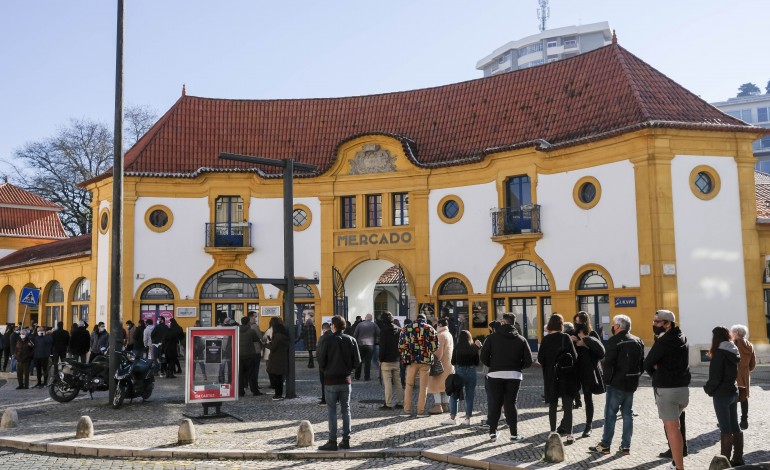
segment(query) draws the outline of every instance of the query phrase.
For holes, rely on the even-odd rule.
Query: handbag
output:
[[[603,375],[601,370],[598,365],[594,369],[594,379],[591,391],[593,395],[599,395],[605,393],[606,389],[605,384],[603,379]]]
[[[432,363],[430,367],[429,374],[431,376],[439,376],[443,374],[444,370],[443,365],[440,360],[436,358]]]

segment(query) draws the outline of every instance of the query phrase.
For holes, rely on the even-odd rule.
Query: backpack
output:
[[[561,349],[557,355],[554,364],[554,369],[555,375],[557,379],[563,378],[569,375],[571,375],[575,366],[575,358],[565,349]]]
[[[626,387],[627,391],[635,391],[638,387],[639,379],[643,372],[641,365],[644,357],[644,347],[642,342],[636,339],[629,338],[617,344],[618,354],[617,365],[618,363],[617,373],[623,374],[623,380]]]

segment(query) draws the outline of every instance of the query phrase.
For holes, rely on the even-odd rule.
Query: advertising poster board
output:
[[[187,364],[185,378],[185,403],[198,403],[236,401],[238,397],[238,344],[239,340],[238,327],[218,327],[214,328],[200,327],[187,328],[186,355]]]
[[[280,306],[264,306],[260,309],[261,311],[261,316],[266,317],[279,317],[281,314],[280,310]]]

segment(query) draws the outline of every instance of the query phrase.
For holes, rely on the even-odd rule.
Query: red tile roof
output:
[[[514,72],[433,88],[366,96],[322,99],[268,100],[236,100],[203,98],[184,95],[125,156],[125,175],[191,177],[203,171],[254,171],[254,165],[218,159],[220,152],[275,158],[293,158],[297,161],[317,165],[323,172],[333,165],[339,145],[353,137],[370,134],[384,134],[400,139],[406,153],[419,167],[447,166],[476,161],[495,151],[538,145],[553,148],[574,145],[648,127],[689,128],[757,132],[761,131],[721,112],[671,80],[621,47],[613,44],[573,58]],[[109,171],[83,184],[109,176]],[[268,173],[278,173],[276,168],[263,168]]]
[[[398,283],[402,276],[398,266],[392,266],[382,273],[377,282],[377,284],[394,284]]]
[[[0,206],[0,237],[48,238],[61,239],[67,237],[57,211],[42,210],[19,208],[6,207]]]
[[[756,199],[757,219],[770,219],[770,174],[765,173],[755,170],[755,189]]]
[[[61,207],[39,196],[7,182],[0,184],[0,205],[25,206],[29,206],[49,209],[54,210],[61,210]]]
[[[36,246],[21,249],[10,254],[0,259],[0,270],[5,269],[9,269],[20,266],[51,262],[79,257],[91,256],[91,234],[87,234],[66,239]]]

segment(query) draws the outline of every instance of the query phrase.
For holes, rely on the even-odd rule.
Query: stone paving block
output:
[[[460,465],[485,470],[489,470],[489,463],[485,461],[466,457],[455,453],[451,453],[446,455],[448,463],[456,465]]]
[[[0,438],[0,447],[4,447],[14,449],[23,450],[27,450],[29,446],[29,442],[28,442],[13,438]]]
[[[248,459],[273,459],[277,457],[268,452],[255,450],[245,450],[241,452],[243,453],[243,458]]]
[[[421,452],[421,456],[438,462],[448,462],[448,455],[445,453],[424,450]]]
[[[100,457],[109,457],[113,458],[122,457],[133,457],[133,449],[127,448],[101,446],[97,448],[97,455]]]
[[[524,468],[516,465],[512,462],[507,462],[496,459],[487,459],[489,466],[489,470],[525,470]]]
[[[94,457],[98,456],[98,447],[93,447],[80,445],[75,448],[75,455],[84,456],[89,456]]]
[[[255,458],[253,455],[249,454],[243,451],[233,450],[206,450],[207,458],[210,459],[242,459],[246,458],[250,459]]]
[[[170,449],[135,449],[131,452],[134,457],[149,458],[173,458],[173,451]]]
[[[48,443],[46,447],[46,451],[50,453],[60,454],[67,455],[75,455],[75,450],[77,446],[71,444],[61,443]]]
[[[196,459],[204,459],[208,458],[208,454],[205,450],[187,449],[177,449],[172,451],[173,458]]]
[[[43,452],[47,451],[47,443],[43,442],[30,442],[27,448],[30,452]]]

